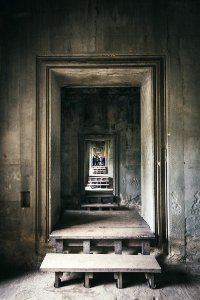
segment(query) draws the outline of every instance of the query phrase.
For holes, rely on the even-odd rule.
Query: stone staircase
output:
[[[104,272],[114,273],[114,277],[118,288],[123,288],[123,273],[131,272],[144,273],[150,288],[156,288],[154,274],[161,273],[161,269],[154,256],[150,254],[150,241],[155,239],[155,236],[141,216],[135,211],[105,212],[91,212],[76,210],[78,211],[64,211],[63,219],[57,229],[50,233],[50,239],[55,245],[56,253],[47,253],[39,270],[46,272],[55,272],[55,288],[65,285],[63,273],[67,272],[84,273],[84,286],[87,288],[91,287],[91,281],[95,273]],[[123,253],[127,246],[136,249],[140,248],[139,252],[141,255],[135,254],[131,255]],[[111,247],[114,249],[110,255],[109,251],[104,253],[93,253],[93,251],[98,252],[98,246],[102,247],[106,249]],[[78,253],[69,253],[67,249],[71,247],[81,247]]]
[[[84,201],[86,202],[81,205],[81,208],[86,209],[97,209],[101,210],[102,208],[109,209],[117,208],[119,206],[115,203],[113,203],[113,188],[108,173],[108,168],[105,166],[93,166],[90,170],[87,185],[85,189],[85,197]]]
[[[93,175],[100,174],[100,175],[104,174],[108,174],[108,168],[105,166],[93,166],[91,169],[91,171]]]
[[[95,189],[95,188],[97,189],[101,188],[101,189],[105,188],[109,188],[109,177],[107,176],[89,176],[87,187],[92,188],[90,189]]]
[[[104,166],[93,166],[90,170],[89,178],[88,179],[88,183],[86,187],[86,190],[97,189],[109,189],[110,185],[108,173],[108,168]]]

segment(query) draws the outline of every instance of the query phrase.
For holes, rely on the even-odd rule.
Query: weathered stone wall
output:
[[[0,200],[1,250],[3,257],[11,262],[20,264],[35,253],[35,210],[36,192],[35,188],[36,144],[36,55],[63,55],[95,53],[108,53],[112,55],[116,53],[130,53],[134,55],[166,55],[166,67],[167,133],[168,137],[167,146],[168,203],[169,251],[171,258],[181,260],[198,261],[200,246],[198,193],[200,189],[200,179],[199,175],[200,163],[200,131],[199,120],[200,106],[199,97],[200,91],[199,80],[200,59],[199,55],[200,49],[200,4],[198,0],[166,0],[157,1],[151,0],[89,1],[14,1],[1,2],[1,24],[0,28],[1,42],[0,56],[1,60],[0,75],[1,88],[0,93],[0,185],[1,195]],[[30,207],[22,209],[20,205],[20,197],[23,190],[30,191]]]

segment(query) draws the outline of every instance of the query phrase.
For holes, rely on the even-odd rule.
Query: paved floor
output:
[[[50,237],[65,238],[74,240],[74,239],[109,240],[124,239],[128,240],[141,239],[143,238],[154,239],[155,237],[146,221],[142,218],[136,210],[105,211],[95,211],[73,210],[65,211],[59,223],[57,224],[57,228],[51,233]]]
[[[73,274],[65,274],[66,281],[63,284],[63,286],[57,289],[53,287],[54,279],[54,273],[43,273],[39,271],[33,271],[14,275],[1,279],[0,284],[0,300],[59,300],[63,299],[72,300],[88,300],[92,299],[99,300],[161,300],[200,300],[200,277],[191,277],[185,275],[184,273],[172,271],[161,275],[157,278],[158,286],[157,290],[151,290],[147,285],[143,274],[125,274],[124,279],[124,288],[120,290],[116,288],[115,283],[113,278],[113,274],[97,274],[94,282],[94,286],[89,289],[83,288],[81,273],[78,278]]]

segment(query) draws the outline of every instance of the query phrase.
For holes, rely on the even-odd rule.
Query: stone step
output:
[[[97,167],[92,167],[90,171],[91,174],[107,174],[108,172],[108,168],[107,167],[99,166],[95,166]]]
[[[108,187],[101,189],[101,187],[95,187],[95,189],[91,188],[93,187],[87,186],[85,188],[86,193],[87,192],[109,192],[113,193],[113,188],[109,187]]]
[[[94,189],[98,188],[105,189],[105,188],[109,188],[109,184],[103,184],[101,183],[97,184],[93,183],[95,184],[89,184],[85,187],[88,188]]]
[[[90,210],[91,209],[100,209],[98,210],[104,209],[108,209],[113,210],[111,209],[119,208],[119,205],[115,203],[89,203],[87,204],[83,204],[82,203],[81,208]]]
[[[106,174],[109,173],[105,170],[95,170],[91,173],[94,174]]]
[[[89,176],[87,186],[87,188],[108,188],[110,184],[109,182],[109,178],[108,176],[104,177],[106,176]]]
[[[161,273],[161,269],[159,265],[154,256],[150,255],[127,255],[105,254],[77,254],[47,253],[41,265],[40,270],[50,272],[55,272],[55,287],[59,287],[61,283],[61,278],[64,272],[85,272],[85,287],[90,287],[90,281],[93,277],[93,272],[114,272],[114,276],[117,281],[117,287],[122,289],[122,272],[132,272],[145,273],[148,283],[151,288],[155,288],[154,277],[154,273]]]
[[[108,169],[108,167],[104,166],[92,166],[92,169]]]
[[[109,186],[109,182],[95,181],[93,182],[88,182],[88,184],[86,185],[91,186],[96,185],[94,186],[98,185],[96,186],[103,185]]]
[[[109,182],[103,181],[91,181],[90,183],[89,181],[87,185],[89,186],[94,185],[100,186],[98,185],[105,185],[109,186]]]
[[[105,193],[104,189],[103,191],[104,193],[101,192],[101,193],[93,191],[90,193],[89,194],[87,190],[87,194],[86,192],[84,199],[87,204],[94,203],[99,203],[97,204],[102,203],[113,203],[114,199],[114,197],[112,193],[113,192],[109,193],[105,192],[107,193]]]
[[[91,176],[88,180],[88,181],[93,182],[100,182],[98,181],[103,182],[109,182],[109,178],[99,177],[92,177],[91,179]]]
[[[105,192],[106,191],[100,191],[102,190],[98,191],[86,191],[85,193],[85,197],[93,197],[91,198],[96,197],[106,198],[108,197],[112,198],[114,197],[113,192],[113,191],[111,188],[110,190]]]
[[[107,174],[101,174],[103,175],[99,174],[90,174],[89,177],[101,177],[101,176],[105,177],[109,177],[109,175]]]

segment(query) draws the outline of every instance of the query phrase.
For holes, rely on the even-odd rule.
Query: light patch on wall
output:
[[[180,215],[182,211],[181,205],[178,203],[178,196],[176,192],[172,192],[171,195],[172,200],[171,204],[172,214],[175,215]]]
[[[199,191],[194,195],[195,199],[192,206],[191,210],[191,214],[194,215],[200,215],[200,191]]]

